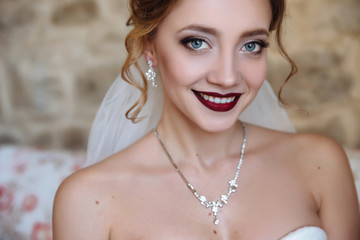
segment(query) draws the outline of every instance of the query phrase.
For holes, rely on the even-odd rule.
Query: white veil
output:
[[[140,95],[139,90],[127,83],[119,76],[112,85],[105,96],[96,116],[90,132],[87,153],[87,159],[85,166],[93,164],[125,148],[143,136],[154,127],[159,120],[161,115],[163,102],[163,96],[161,84],[156,87],[152,87],[149,83],[148,94],[148,100],[144,108],[141,112],[141,116],[147,116],[141,122],[134,124],[124,116],[126,112],[136,101]],[[240,116],[242,121],[269,128],[283,131],[296,132],[286,112],[280,105],[269,83],[265,81],[258,94],[254,100]],[[131,72],[135,79],[141,79],[140,74],[132,67]],[[139,61],[144,67],[144,59]]]

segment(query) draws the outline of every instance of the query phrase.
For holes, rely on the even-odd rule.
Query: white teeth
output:
[[[227,98],[227,103],[229,103],[233,101],[234,101],[235,97],[230,97],[232,98]]]
[[[200,96],[206,100],[214,103],[221,104],[229,103],[235,100],[235,97],[226,97],[228,98],[215,97],[203,94],[204,93],[200,93]]]

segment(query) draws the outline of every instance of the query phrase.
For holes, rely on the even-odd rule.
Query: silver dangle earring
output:
[[[146,71],[146,76],[147,80],[152,82],[152,86],[155,87],[157,87],[158,86],[156,80],[155,81],[156,75],[156,74],[152,66],[152,64],[153,64],[151,60],[150,59],[147,63],[149,66],[149,68],[147,72]]]

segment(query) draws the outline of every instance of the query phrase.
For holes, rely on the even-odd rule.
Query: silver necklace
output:
[[[184,182],[188,188],[193,194],[200,202],[200,204],[207,208],[209,208],[213,217],[213,222],[215,225],[219,224],[219,220],[217,217],[219,208],[221,208],[227,204],[230,197],[232,193],[236,192],[238,186],[237,181],[242,164],[245,150],[247,137],[245,125],[241,122],[243,130],[243,141],[241,151],[241,155],[237,167],[234,178],[229,181],[229,186],[227,194],[223,194],[220,196],[220,200],[212,201],[208,201],[204,195],[199,195],[197,191],[194,187],[186,178],[173,160],[172,158],[160,137],[156,127],[154,128],[154,132],[169,160]]]

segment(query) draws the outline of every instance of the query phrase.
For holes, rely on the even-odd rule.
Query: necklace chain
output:
[[[230,197],[232,193],[236,192],[238,186],[237,181],[242,164],[245,150],[247,137],[245,125],[241,122],[243,130],[243,141],[241,151],[241,155],[237,167],[234,178],[229,181],[229,186],[227,194],[222,194],[219,200],[213,201],[208,201],[204,195],[199,195],[195,188],[187,179],[183,174],[172,158],[160,137],[156,127],[154,128],[154,132],[169,160],[188,188],[193,194],[200,202],[200,204],[207,208],[209,208],[213,217],[213,222],[215,225],[219,224],[219,220],[217,217],[219,208],[221,208],[227,204]]]

